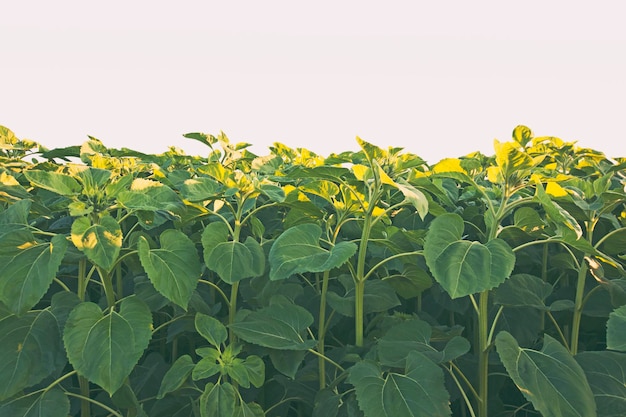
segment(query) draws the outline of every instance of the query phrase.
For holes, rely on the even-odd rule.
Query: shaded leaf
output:
[[[386,311],[401,304],[393,288],[385,281],[370,279],[365,284],[363,302],[363,310],[364,314]],[[348,317],[354,317],[355,313],[355,288],[353,280],[349,277],[344,276],[342,283],[348,288],[343,297],[330,290],[327,295],[327,302],[332,308],[341,314]]]
[[[289,228],[276,239],[269,252],[270,274],[270,280],[276,280],[285,279],[294,274],[305,272],[321,272],[341,266],[355,253],[357,248],[356,244],[349,242],[340,242],[327,251],[318,244],[322,233],[321,228],[315,224],[307,223]]]
[[[475,241],[461,240],[464,227],[463,220],[458,214],[449,213],[437,217],[431,224],[425,241],[424,250],[426,261],[434,277],[453,299],[491,289],[499,285],[507,279],[512,271],[515,264],[515,255],[506,242],[500,239],[492,239],[484,245]]]
[[[121,301],[119,312],[112,311],[105,315],[97,304],[89,302],[81,303],[71,312],[66,324],[63,338],[69,360],[78,373],[100,386],[111,395],[120,388],[137,363],[146,348],[151,338],[152,316],[147,306],[134,295]]]
[[[235,415],[236,402],[237,392],[231,384],[227,383],[216,384],[208,383],[205,387],[204,391],[200,398],[200,415],[203,417],[230,416]]]
[[[289,350],[306,350],[315,346],[316,340],[305,340],[301,335],[303,331],[313,323],[313,317],[305,308],[285,302],[275,302],[267,307],[250,313],[241,321],[233,323],[229,326],[236,335],[247,342],[274,349]]]
[[[43,310],[36,312],[30,312],[21,317],[10,315],[0,319],[0,357],[2,361],[0,367],[0,401],[4,400],[26,388],[38,383],[48,376],[56,369],[66,363],[65,354],[62,346],[60,333],[56,317],[48,310]]]
[[[383,374],[375,363],[366,361],[357,363],[350,370],[349,382],[356,387],[356,395],[359,407],[364,413],[365,417],[415,417],[450,416],[449,397],[444,385],[443,372],[439,366],[435,364],[419,352],[412,351],[407,358],[405,374],[393,373]]]
[[[201,264],[194,244],[183,232],[173,229],[168,229],[161,234],[160,239],[161,249],[151,249],[149,243],[143,236],[139,238],[137,245],[140,261],[155,289],[171,301],[186,310],[190,299],[201,275]]]
[[[531,307],[543,310],[547,309],[545,302],[546,298],[552,293],[552,286],[541,279],[535,276],[528,274],[515,274],[497,288],[494,297],[494,303],[512,307]]]
[[[609,316],[607,323],[607,349],[615,350],[619,351],[626,352],[626,306],[622,306],[622,307],[615,309]]]
[[[243,279],[261,275],[265,268],[265,258],[264,253],[258,242],[249,236],[244,243],[232,241],[218,243],[210,252],[209,257],[204,259],[207,267],[217,273],[222,280],[230,284],[232,284]]]
[[[189,355],[183,355],[174,362],[163,378],[156,399],[162,399],[165,395],[178,389],[184,384],[189,377],[195,365]]]
[[[191,202],[200,202],[216,198],[223,188],[222,185],[213,179],[208,177],[195,177],[197,178],[186,179],[180,186],[180,192],[183,198]]]
[[[67,417],[70,412],[70,403],[68,398],[60,388],[55,387],[48,391],[40,392],[17,398],[0,406],[0,416],[5,417]]]
[[[50,242],[38,243],[27,229],[17,229],[0,235],[0,300],[15,314],[23,314],[37,304],[46,292],[54,279],[67,249],[67,241],[63,235],[55,235]]]
[[[626,415],[626,355],[621,353],[604,351],[598,351],[596,352],[584,352],[576,355],[575,359],[584,371],[592,391],[594,395],[599,417],[621,417]]]
[[[516,340],[507,332],[503,331],[498,334],[495,341],[497,351],[508,373],[526,399],[532,402],[533,406],[546,417],[593,417],[597,415],[594,397],[582,369],[567,350],[553,338],[545,333],[542,351],[537,351],[530,349],[520,348]]]

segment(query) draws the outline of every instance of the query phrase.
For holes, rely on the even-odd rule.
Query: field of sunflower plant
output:
[[[94,137],[81,145],[49,150],[36,142],[18,139],[9,128],[0,128],[0,417],[209,417],[222,416],[253,417],[620,417],[626,412],[626,158],[612,158],[555,137],[534,137],[528,127],[516,126],[510,141],[494,143],[494,156],[476,153],[431,164],[399,148],[384,149],[357,138],[361,151],[337,153],[325,157],[276,143],[264,157],[251,154],[246,143],[233,143],[223,134],[189,133],[185,137],[206,144],[206,156],[190,156],[175,148],[157,155],[110,148]]]

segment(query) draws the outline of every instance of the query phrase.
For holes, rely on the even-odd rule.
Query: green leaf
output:
[[[157,211],[162,210],[176,213],[184,209],[184,204],[177,194],[169,187],[159,182],[142,178],[136,178],[131,185],[130,190],[119,191],[118,200],[121,204],[130,209],[149,211]]]
[[[70,412],[70,403],[68,398],[60,388],[55,387],[48,391],[34,393],[21,397],[15,399],[0,406],[0,416],[5,417],[67,417]]]
[[[609,316],[607,323],[607,349],[615,350],[619,351],[626,352],[626,306],[622,306],[622,307],[615,309]]]
[[[19,315],[23,314],[37,304],[47,291],[54,279],[67,249],[67,241],[63,235],[55,235],[50,242],[38,243],[27,229],[17,229],[0,235],[0,300],[14,313]]]
[[[541,204],[549,218],[559,226],[564,225],[575,233],[576,239],[580,239],[583,235],[583,231],[581,227],[571,214],[550,198],[550,197],[545,191],[541,183],[536,183],[536,190],[535,199]]]
[[[383,278],[383,280],[392,286],[398,295],[404,299],[410,299],[418,296],[433,285],[433,281],[430,275],[423,269],[415,265],[405,264],[402,273]]]
[[[340,242],[328,250],[321,248],[319,242],[322,232],[321,228],[315,224],[308,223],[298,225],[290,228],[281,234],[274,242],[269,252],[270,274],[270,280],[277,280],[285,279],[295,274],[305,272],[321,272],[341,266],[353,256],[357,248],[356,244],[349,242]]]
[[[32,201],[27,199],[25,200],[20,200],[8,206],[4,211],[0,212],[0,225],[17,224],[24,225],[28,225],[28,218],[32,202]]]
[[[200,413],[201,417],[231,416],[235,415],[237,392],[231,384],[227,383],[222,383],[218,384],[208,383],[205,387],[204,391],[200,398]]]
[[[449,213],[437,217],[431,224],[425,241],[424,250],[426,261],[434,277],[452,298],[457,298],[491,289],[499,285],[507,279],[515,266],[515,254],[505,241],[495,238],[484,244],[474,241],[461,240],[464,227],[463,220],[458,214]]]
[[[363,302],[363,310],[364,314],[386,311],[401,304],[394,290],[387,282],[376,279],[372,279],[365,282]],[[334,292],[329,291],[327,295],[327,301],[330,306],[339,313],[348,317],[354,317],[355,311],[355,288],[354,283],[351,277],[342,276],[341,282],[347,289],[346,293],[342,296],[340,296]]]
[[[234,381],[241,386],[245,388],[250,388],[250,382],[248,373],[242,359],[236,358],[226,365],[224,367],[229,377]]]
[[[171,367],[166,373],[163,378],[156,398],[159,399],[163,398],[168,393],[178,390],[186,382],[195,366],[192,359],[189,355],[183,355],[177,359]]]
[[[544,344],[541,351],[537,351],[520,347],[514,337],[507,332],[503,331],[497,335],[495,342],[498,353],[508,373],[521,392],[544,417],[593,417],[597,416],[595,402],[593,394],[582,369],[567,350],[558,342],[547,334],[544,335]]]
[[[425,218],[428,213],[428,200],[424,194],[421,191],[402,179],[400,179],[395,182],[395,186],[401,191],[404,196],[406,201],[413,205],[422,220]]]
[[[258,276],[262,274],[265,268],[265,258],[264,253],[258,242],[249,236],[244,243],[232,241],[219,243],[211,250],[209,256],[205,260],[207,267],[218,274],[223,281],[232,284],[243,279]]]
[[[407,358],[405,374],[391,373],[383,374],[375,363],[366,361],[357,363],[350,369],[349,382],[356,387],[356,395],[359,406],[366,417],[415,417],[450,416],[449,396],[445,388],[443,372],[439,366],[435,364],[419,352],[412,351]]]
[[[161,234],[160,239],[161,249],[151,249],[149,243],[144,237],[140,237],[137,244],[140,261],[155,289],[172,302],[186,309],[190,299],[201,275],[201,264],[194,244],[183,232],[173,229],[168,229]]]
[[[233,417],[265,417],[265,413],[259,404],[255,403],[248,403],[242,402],[236,409],[236,413]]]
[[[71,238],[74,245],[86,255],[88,259],[98,266],[109,272],[116,263],[122,244],[123,235],[120,226],[116,220],[109,215],[105,215],[100,219],[98,224],[91,224],[89,218],[85,217],[78,218],[73,222],[71,230]]]
[[[263,360],[258,356],[254,355],[250,355],[245,359],[244,364],[246,370],[248,375],[249,380],[256,388],[260,388],[264,384],[265,380],[265,364]]]
[[[276,202],[280,203],[284,202],[285,198],[285,193],[283,189],[279,186],[272,184],[260,184],[258,188],[260,192],[268,197],[272,202]]]
[[[439,352],[430,344],[432,330],[430,324],[418,319],[412,319],[400,323],[389,329],[385,335],[378,340],[378,356],[381,364],[393,367],[405,367],[407,358],[410,352],[417,351],[423,354],[435,363],[439,363],[448,362],[461,356],[468,352],[470,348],[469,342],[464,338],[457,336],[451,338],[443,351]]]
[[[147,347],[151,338],[152,316],[147,306],[134,295],[121,301],[120,312],[114,311],[104,314],[98,305],[90,302],[81,303],[71,312],[66,324],[63,338],[69,360],[78,373],[101,387],[111,395],[120,388],[135,366]]]
[[[47,377],[56,369],[63,366],[66,361],[57,320],[49,310],[43,310],[36,312],[30,312],[21,317],[11,315],[0,319],[0,355],[2,362],[0,369],[0,401],[5,400],[24,389],[40,382]]]
[[[290,378],[295,379],[298,370],[307,352],[306,350],[292,351],[278,350],[272,349],[269,354],[272,364],[277,371]]]
[[[68,175],[52,172],[37,170],[28,170],[24,172],[24,176],[35,186],[65,196],[71,196],[78,195],[81,191],[82,187],[75,179]]]
[[[267,307],[250,313],[241,321],[233,323],[229,326],[236,335],[247,342],[270,348],[284,350],[306,350],[316,345],[316,340],[305,340],[302,336],[303,331],[313,323],[313,317],[307,310],[300,306],[284,302],[276,303],[276,302]]]
[[[537,277],[529,274],[514,274],[496,289],[493,303],[511,307],[531,307],[542,310],[548,310],[544,302],[552,292],[552,286],[548,283]]]
[[[597,410],[599,417],[622,417],[626,415],[626,355],[618,352],[598,351],[596,352],[584,352],[576,355],[575,359],[584,371],[592,391],[594,393]]]
[[[201,241],[204,249],[203,254],[205,262],[206,263],[212,252],[218,244],[228,242],[229,238],[229,229],[227,225],[220,221],[208,224],[203,231],[201,237]]]
[[[180,186],[180,192],[183,198],[191,202],[201,202],[217,198],[223,187],[222,185],[213,179],[208,177],[195,177],[197,178],[186,179]]]
[[[195,327],[199,334],[207,340],[212,346],[218,347],[225,342],[228,336],[226,327],[217,319],[201,313],[196,313],[195,320]]]

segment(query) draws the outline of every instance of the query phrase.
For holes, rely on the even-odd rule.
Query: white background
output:
[[[174,145],[198,155],[208,151],[200,144],[181,137],[184,132],[226,133],[231,141],[252,143],[256,154],[266,154],[272,142],[307,148],[323,155],[356,149],[355,135],[383,147],[400,146],[432,163],[478,150],[492,155],[494,139],[509,140],[512,129],[520,123],[529,126],[537,136],[551,135],[602,151],[613,157],[626,156],[626,25],[620,1],[366,1],[156,1],[56,1],[0,0],[0,124],[11,128],[18,137],[36,140],[50,148],[80,144],[91,134],[110,147],[126,147],[157,154]]]

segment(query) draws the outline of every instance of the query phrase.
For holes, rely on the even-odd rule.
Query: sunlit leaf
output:
[[[82,188],[80,184],[75,179],[68,175],[54,172],[35,170],[24,171],[24,176],[34,185],[61,195],[67,196],[71,196],[79,194]]]
[[[71,232],[71,238],[76,248],[83,252],[89,260],[107,271],[111,270],[115,264],[119,255],[121,249],[123,236],[120,226],[117,221],[109,215],[104,215],[97,224],[92,224],[88,217],[82,217],[78,218],[73,222]]]

